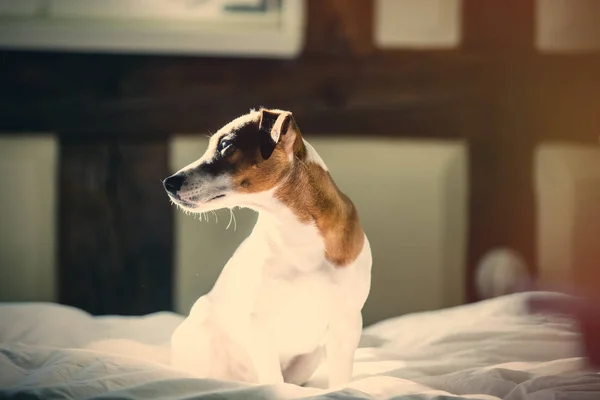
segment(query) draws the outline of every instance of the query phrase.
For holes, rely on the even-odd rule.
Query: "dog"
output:
[[[257,211],[259,215],[253,231],[238,248],[224,267],[211,291],[196,301],[187,317],[173,333],[171,343],[173,366],[200,377],[263,384],[291,383],[304,386],[321,363],[325,361],[329,388],[345,387],[352,379],[354,355],[362,332],[362,308],[370,292],[372,259],[370,244],[361,226],[356,208],[349,198],[338,189],[321,157],[303,137],[290,111],[260,108],[233,120],[211,136],[207,150],[200,158],[164,180],[163,185],[172,202],[185,211],[196,213],[224,208],[245,207]]]

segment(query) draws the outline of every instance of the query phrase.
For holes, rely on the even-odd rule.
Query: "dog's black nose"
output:
[[[176,194],[176,193],[182,186],[185,180],[185,176],[181,174],[176,174],[166,178],[163,182],[163,187],[164,185],[165,190],[172,194]]]

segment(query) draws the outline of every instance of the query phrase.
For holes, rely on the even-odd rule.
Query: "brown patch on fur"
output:
[[[241,129],[238,134],[235,152],[223,160],[223,167],[230,170],[229,175],[232,179],[235,190],[241,193],[253,193],[265,191],[279,186],[275,196],[290,208],[299,219],[306,223],[315,223],[325,242],[326,259],[337,267],[343,267],[355,260],[363,249],[364,241],[364,233],[359,220],[357,210],[349,198],[339,190],[329,173],[315,163],[306,163],[307,151],[299,129],[290,113],[289,120],[269,158],[263,159],[257,144],[259,135],[270,133],[251,130],[245,131]],[[262,124],[258,114],[256,124]],[[269,111],[269,118],[273,117],[273,112]]]
[[[240,166],[230,176],[237,191],[243,193],[255,193],[269,190],[278,185],[289,171],[288,158],[284,152],[276,149],[268,160],[264,160],[261,162],[245,162]]]
[[[335,267],[343,267],[355,260],[363,249],[364,241],[364,235],[355,206],[347,196],[339,190],[329,173],[318,164],[306,162],[307,150],[296,122],[290,114],[290,121],[286,132],[280,140],[281,144],[279,151],[283,150],[288,159],[284,161],[279,158],[280,168],[290,172],[275,194],[277,198],[289,207],[301,221],[308,223],[314,222],[325,240],[326,257]],[[293,153],[292,164],[289,163],[289,152]]]
[[[360,223],[356,208],[349,198],[338,189],[329,173],[314,163],[305,163],[296,158],[289,179],[276,191],[276,196],[285,204],[303,221],[307,223],[314,222],[325,240],[326,258],[337,267],[343,267],[355,260],[363,249],[364,241],[364,233]]]

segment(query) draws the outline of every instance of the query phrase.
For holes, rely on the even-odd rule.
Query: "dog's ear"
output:
[[[261,143],[261,153],[264,159],[268,159],[276,147],[280,142],[286,151],[293,151],[293,145],[297,136],[295,132],[295,123],[292,114],[286,111],[278,112],[266,110],[262,109],[259,126],[261,132],[266,134]]]
[[[270,135],[272,140],[275,144],[279,142],[280,135],[281,133],[280,129],[274,129],[277,121],[280,116],[286,115],[283,113],[262,109],[260,113],[259,129],[263,132]]]

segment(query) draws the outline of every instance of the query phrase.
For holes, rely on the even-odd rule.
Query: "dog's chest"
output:
[[[255,311],[265,318],[273,335],[273,340],[281,353],[290,355],[301,354],[309,352],[322,343],[332,315],[335,311],[339,284],[334,278],[333,271],[324,269],[307,273],[294,272],[265,276],[259,287]]]

